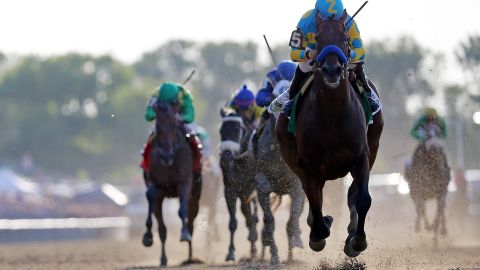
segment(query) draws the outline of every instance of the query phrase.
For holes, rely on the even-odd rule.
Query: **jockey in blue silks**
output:
[[[316,17],[317,13],[324,19],[340,19],[343,14],[344,8],[341,0],[317,0],[314,9],[307,11],[301,18],[297,26],[297,30],[293,31],[290,41],[291,52],[289,57],[294,61],[299,63],[289,89],[273,101],[268,108],[270,112],[276,112],[284,110],[289,115],[294,100],[302,85],[312,72],[312,62],[317,56],[319,52],[316,51],[316,42],[315,37],[317,28],[316,23]],[[371,89],[368,83],[362,66],[364,62],[366,54],[359,30],[355,20],[350,20],[352,16],[348,15],[346,28],[349,39],[349,44],[351,51],[349,58],[349,68],[353,70],[355,75],[355,79],[364,89],[369,99],[373,115],[382,108],[378,97]]]
[[[288,86],[294,75],[295,71],[297,67],[297,64],[289,60],[285,60],[280,62],[276,67],[268,72],[262,84],[261,88],[256,95],[256,104],[261,107],[266,107],[270,104],[273,99],[277,97],[280,93],[276,93],[274,90],[276,86],[282,87]],[[279,92],[282,90],[277,90]]]

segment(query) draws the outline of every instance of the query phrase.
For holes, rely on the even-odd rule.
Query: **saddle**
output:
[[[294,104],[292,110],[288,125],[288,132],[294,134],[296,133],[296,126],[297,108],[301,102],[302,97],[311,87],[312,83],[314,79],[314,75],[312,72],[302,85],[299,92],[295,98]],[[363,110],[365,114],[366,124],[368,128],[368,125],[373,123],[373,118],[372,107],[368,97],[362,86],[349,80],[353,88],[356,93],[359,100],[362,105]],[[379,111],[379,109],[375,111],[375,113]]]

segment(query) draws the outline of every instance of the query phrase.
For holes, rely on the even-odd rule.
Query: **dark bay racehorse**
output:
[[[192,263],[192,240],[194,220],[198,213],[199,207],[199,201],[202,185],[200,176],[194,180],[193,173],[193,157],[191,148],[186,140],[184,128],[176,116],[178,111],[178,104],[173,104],[162,101],[158,101],[154,107],[156,114],[156,133],[152,145],[150,157],[151,163],[150,170],[147,174],[146,180],[148,188],[147,197],[149,209],[146,226],[148,231],[144,234],[143,241],[145,246],[151,246],[153,242],[151,229],[152,225],[151,214],[153,212],[157,220],[160,239],[162,243],[161,260],[161,266],[167,266],[167,258],[165,252],[165,244],[167,233],[162,214],[162,204],[164,199],[178,197],[180,201],[180,208],[178,213],[182,223],[181,236],[180,241],[187,241],[189,245],[189,256],[186,263]]]
[[[348,79],[347,63],[349,54],[348,37],[345,25],[347,15],[345,11],[343,17],[339,20],[316,18],[317,31],[316,38],[319,55],[314,70],[314,80],[310,90],[306,92],[299,107],[296,126],[296,136],[286,133],[288,120],[282,113],[277,122],[277,135],[279,139],[282,153],[287,163],[299,177],[310,204],[310,212],[307,222],[311,228],[309,245],[311,249],[318,252],[324,248],[326,243],[325,239],[330,235],[330,230],[333,220],[332,216],[322,216],[323,189],[325,181],[345,177],[349,172],[354,179],[348,191],[348,205],[350,212],[350,222],[348,226],[348,236],[345,243],[344,253],[351,257],[357,256],[367,248],[366,234],[364,229],[366,216],[372,201],[368,187],[370,170],[374,163],[379,145],[379,141],[383,126],[381,111],[374,116],[372,125],[367,128],[365,116],[358,96]]]
[[[294,247],[304,247],[300,235],[299,219],[303,211],[305,195],[299,180],[287,165],[283,159],[280,152],[279,143],[275,133],[275,128],[276,118],[272,113],[265,121],[263,127],[259,132],[258,137],[258,141],[254,142],[254,151],[257,169],[256,187],[259,201],[264,214],[264,227],[262,231],[262,238],[263,246],[270,246],[271,258],[271,264],[279,264],[278,251],[273,236],[275,228],[275,222],[271,207],[269,196],[273,192],[278,195],[289,195],[291,199],[290,210],[290,217],[287,223],[288,249],[288,261],[293,261],[293,253],[292,251]]]
[[[249,232],[248,239],[251,243],[251,258],[256,257],[256,248],[255,243],[258,238],[256,227],[258,221],[256,200],[248,198],[254,193],[255,187],[254,179],[255,173],[253,157],[248,154],[248,144],[253,130],[249,130],[244,124],[242,118],[233,111],[222,116],[222,123],[220,129],[221,140],[220,147],[220,166],[222,170],[225,190],[225,197],[230,218],[229,227],[231,237],[229,249],[228,253],[226,257],[226,261],[235,260],[234,234],[237,227],[237,221],[235,215],[237,198],[240,199],[241,210],[245,218]]]
[[[411,197],[415,205],[417,214],[415,225],[415,230],[420,232],[421,220],[424,219],[424,225],[427,230],[434,229],[434,240],[437,245],[438,237],[438,231],[441,224],[440,235],[446,235],[447,233],[445,222],[445,212],[446,200],[450,178],[450,169],[440,139],[440,128],[434,124],[428,124],[424,129],[426,133],[426,140],[419,144],[412,159],[411,165],[407,165],[405,169],[405,178],[408,183]],[[427,199],[437,199],[437,207],[436,216],[432,227],[428,222],[425,211],[425,203]]]

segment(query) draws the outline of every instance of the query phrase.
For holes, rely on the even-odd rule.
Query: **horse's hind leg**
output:
[[[194,221],[198,214],[199,210],[199,203],[202,187],[202,181],[201,176],[198,176],[198,177],[194,179],[191,196],[188,209],[188,228],[191,235],[193,236],[194,228]],[[188,263],[192,263],[192,241],[189,241],[189,250]]]
[[[290,193],[291,200],[290,211],[290,217],[287,223],[287,234],[289,243],[288,250],[288,261],[293,261],[293,248],[296,247],[303,248],[303,243],[301,237],[301,232],[299,224],[299,219],[303,211],[304,203],[305,199],[305,195],[300,184],[299,180],[293,178],[294,183]]]
[[[368,127],[367,138],[370,153],[369,156],[369,166],[371,170],[376,159],[379,146],[380,138],[383,130],[384,124],[383,116],[381,110],[373,116],[373,124]],[[374,84],[369,80],[369,84],[371,89],[379,96],[378,92]]]
[[[155,198],[156,190],[154,185],[150,185],[147,190],[146,195],[147,200],[148,204],[148,212],[147,216],[146,225],[147,230],[144,235],[143,238],[143,245],[147,247],[148,247],[152,246],[153,242],[153,235],[151,231],[152,226],[153,224],[152,220],[152,216],[153,206]]]
[[[251,244],[250,255],[253,260],[256,256],[257,251],[256,249],[255,242],[256,242],[258,238],[258,234],[256,228],[257,221],[255,217],[252,213],[251,206],[254,203],[247,202],[243,200],[242,199],[240,207],[246,221],[246,225],[249,231],[248,238],[248,242],[249,240]]]
[[[382,113],[382,111],[379,111],[378,113],[373,116],[373,123],[368,127],[367,138],[369,149],[370,154],[369,155],[369,168],[371,169],[373,166],[376,159],[377,154],[379,147],[380,137],[383,130],[384,123]]]
[[[226,187],[225,188],[225,197],[229,214],[230,216],[229,226],[230,236],[230,241],[229,250],[225,260],[228,261],[235,261],[235,255],[234,236],[237,226],[238,223],[235,216],[236,210],[236,198],[235,194],[230,188]]]
[[[156,195],[156,199],[154,209],[154,213],[158,223],[158,229],[159,235],[162,245],[161,250],[161,254],[160,265],[162,266],[166,266],[167,264],[167,259],[165,249],[165,245],[167,233],[167,230],[163,220],[162,208],[162,204],[165,196],[164,196],[162,192],[158,192],[160,193]]]
[[[282,113],[278,116],[275,129],[275,132],[279,141],[280,148],[280,152],[281,152],[284,159],[288,165],[293,169],[296,164],[296,144],[295,137],[287,131],[289,119]]]
[[[258,198],[262,209],[264,213],[263,217],[264,219],[264,227],[262,230],[262,244],[265,246],[270,246],[271,258],[270,265],[276,265],[279,263],[278,250],[274,240],[273,234],[275,229],[275,222],[273,214],[271,210],[270,200],[269,195],[271,192],[271,188],[265,176],[260,176],[258,180],[257,186]]]

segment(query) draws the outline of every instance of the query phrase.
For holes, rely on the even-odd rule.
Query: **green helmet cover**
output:
[[[171,82],[164,82],[163,84],[159,86],[159,91],[158,98],[163,101],[172,102],[173,102],[177,100],[179,91],[180,91],[179,87],[175,83]]]

